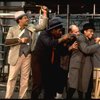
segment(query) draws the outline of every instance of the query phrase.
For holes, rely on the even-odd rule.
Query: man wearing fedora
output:
[[[79,99],[82,100],[83,98],[83,94],[85,94],[85,99],[87,100],[91,100],[92,84],[93,83],[92,78],[93,68],[93,64],[92,59],[91,61],[93,55],[97,50],[100,46],[100,39],[96,39],[95,38],[96,42],[91,40],[93,40],[94,31],[95,29],[93,24],[91,23],[87,23],[83,25],[82,34],[77,39],[78,45],[79,43],[78,49],[77,49],[73,51],[70,59],[69,70],[69,78],[68,83],[69,81],[69,87],[67,93],[67,99],[70,100],[71,100],[73,95],[75,91],[76,90],[77,90],[79,95]]]
[[[29,22],[28,15],[23,11],[17,11],[15,14],[15,19],[18,24],[18,25],[11,27],[8,32],[5,42],[6,45],[11,47],[10,48],[10,49],[8,57],[8,63],[10,64],[9,75],[7,83],[7,86],[5,98],[10,99],[12,97],[14,90],[18,74],[20,73],[20,82],[19,95],[19,99],[22,99],[27,97],[27,93],[28,87],[29,77],[31,65],[31,53],[34,49],[35,36],[36,32],[40,31],[41,30],[45,29],[45,28],[47,25],[48,20],[47,15],[47,7],[45,6],[44,5],[41,9],[43,13],[43,15],[42,15],[40,20],[40,24],[36,25],[31,24],[27,23]]]
[[[53,17],[49,22],[49,24],[45,31],[42,32],[39,36],[37,41],[36,46],[32,55],[33,55],[32,58],[33,56],[32,65],[32,71],[33,75],[32,73],[33,84],[31,98],[33,100],[33,99],[37,99],[41,91],[41,90],[43,86],[44,92],[44,98],[47,99],[54,99],[55,93],[56,93],[55,90],[55,86],[56,88],[55,84],[56,80],[55,79],[55,74],[56,76],[55,70],[57,70],[57,66],[53,66],[55,63],[59,65],[60,65],[60,56],[61,52],[60,51],[55,53],[55,50],[57,50],[57,48],[60,48],[60,43],[64,41],[69,37],[68,34],[64,34],[66,35],[62,36],[62,29],[63,28],[62,19],[59,17]]]

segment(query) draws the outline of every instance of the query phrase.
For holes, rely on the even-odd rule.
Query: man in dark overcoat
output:
[[[55,73],[54,71],[56,66],[52,66],[52,65],[54,62],[54,49],[60,45],[60,43],[67,39],[68,38],[68,34],[67,34],[62,37],[61,38],[62,33],[62,29],[63,27],[61,18],[57,17],[54,18],[53,18],[49,21],[49,25],[48,26],[39,36],[33,53],[32,54],[32,76],[33,82],[31,98],[33,100],[33,99],[37,99],[41,91],[42,85],[44,89],[44,98],[49,99],[50,99],[50,100],[54,98],[55,85],[54,80],[55,82]],[[58,61],[61,59],[57,60],[57,62],[61,63]],[[57,54],[56,58],[58,56]]]

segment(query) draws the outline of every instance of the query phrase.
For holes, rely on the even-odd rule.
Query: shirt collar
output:
[[[26,29],[24,28],[22,29],[18,24],[18,28],[21,30]]]

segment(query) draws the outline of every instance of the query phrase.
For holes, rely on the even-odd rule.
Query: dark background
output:
[[[31,4],[34,2],[36,4],[49,6],[47,7],[52,10],[53,14],[56,10],[57,12],[57,5],[59,5],[59,12],[62,13],[67,13],[67,4],[69,4],[70,11],[69,9],[70,13],[85,13],[90,12],[88,13],[93,13],[93,6],[95,3],[96,7],[96,13],[100,13],[100,0],[29,0],[31,1],[27,0],[25,1],[27,2],[26,5]]]
[[[84,13],[88,13],[86,12],[91,13],[93,13],[93,6],[95,3],[96,7],[96,11],[95,9],[96,13],[100,13],[100,0],[0,0],[0,1],[7,2],[11,1],[15,1],[19,2],[20,1],[25,1],[26,2],[25,7],[25,9],[28,9],[35,10],[34,7],[35,9],[34,5],[46,5],[51,11],[52,9],[52,13],[55,13],[57,10],[57,5],[59,5],[59,10],[60,14],[64,14],[67,13],[67,4],[69,4],[70,11],[69,9],[70,13],[74,14],[75,12],[75,14],[79,13],[77,14],[81,13],[79,14]]]

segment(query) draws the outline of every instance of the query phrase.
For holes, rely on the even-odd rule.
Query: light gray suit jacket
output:
[[[46,28],[48,20],[48,18],[42,16],[40,20],[41,23],[37,24],[38,25],[29,24],[27,27],[27,28],[30,32],[28,33],[32,35],[31,37],[32,37],[31,52],[32,51],[34,50],[36,38],[35,37],[37,32],[42,30]],[[9,51],[8,58],[8,63],[11,65],[15,65],[17,61],[19,56],[20,44],[16,44],[18,45],[11,46]],[[18,38],[18,36],[20,33],[21,32],[18,26],[19,25],[11,27],[10,26],[8,33],[6,37],[6,39],[11,39]]]

